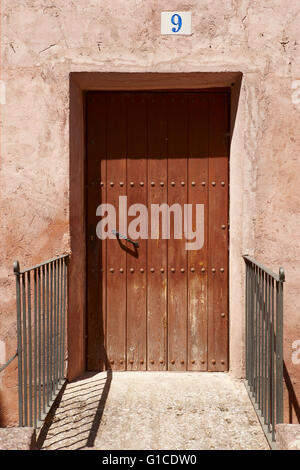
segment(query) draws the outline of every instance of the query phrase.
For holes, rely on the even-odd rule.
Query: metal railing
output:
[[[65,355],[67,284],[67,277],[68,255],[63,255],[47,261],[43,263],[21,271],[18,260],[14,264],[14,273],[16,277],[17,325],[17,333],[18,347],[17,351],[18,365],[19,426],[28,426],[39,427],[43,421],[65,381]]]
[[[246,264],[246,293],[245,297],[246,323],[246,386],[271,447],[275,440],[276,424],[283,422],[283,283],[285,279],[284,269],[280,267],[278,275],[273,272],[252,258],[245,255],[244,259]]]

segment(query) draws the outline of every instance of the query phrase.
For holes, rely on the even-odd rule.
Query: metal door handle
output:
[[[113,231],[111,232],[117,236],[117,238],[121,238],[131,243],[136,247],[138,248],[139,246],[138,242],[135,241],[121,234],[115,230],[111,230]]]

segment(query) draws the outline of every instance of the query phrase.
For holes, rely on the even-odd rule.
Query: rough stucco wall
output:
[[[230,345],[231,369],[236,376],[243,375],[243,271],[242,253],[254,254],[262,262],[277,271],[279,264],[286,269],[285,302],[285,362],[296,393],[300,394],[300,366],[291,362],[291,343],[300,338],[299,306],[300,256],[298,239],[300,186],[298,182],[300,142],[299,134],[300,106],[292,103],[292,82],[300,78],[300,5],[298,0],[287,2],[283,0],[202,0],[201,5],[196,1],[164,1],[163,9],[159,0],[101,0],[23,0],[2,0],[1,78],[6,82],[7,91],[6,104],[1,107],[1,223],[0,278],[1,282],[0,337],[5,342],[7,359],[14,351],[16,333],[12,260],[19,259],[22,267],[44,260],[69,249],[68,221],[69,157],[68,127],[69,71],[153,72],[242,71],[243,78],[231,148],[230,230]],[[193,36],[160,36],[160,14],[162,10],[192,10]],[[11,366],[2,376],[2,393],[0,397],[2,410],[12,405],[15,395],[15,368]],[[14,420],[4,416],[6,423]]]
[[[277,97],[269,102],[264,124],[264,131],[261,141],[262,152],[268,155],[268,159],[259,159],[257,171],[258,175],[258,189],[256,197],[255,250],[258,259],[263,260],[278,273],[278,266],[284,266],[287,281],[284,286],[284,303],[285,373],[286,379],[291,381],[290,398],[289,403],[297,401],[297,405],[286,407],[287,416],[292,416],[296,421],[296,413],[300,422],[300,341],[298,347],[297,364],[292,359],[294,342],[300,339],[300,243],[299,239],[300,229],[300,181],[299,177],[300,155],[300,137],[299,133],[300,117],[300,104],[294,105],[291,101],[291,80],[283,76],[279,77],[268,75],[265,84],[266,93],[270,96]]]

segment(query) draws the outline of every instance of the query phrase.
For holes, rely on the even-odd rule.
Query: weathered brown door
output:
[[[224,371],[228,369],[228,220],[229,94],[220,92],[88,92],[87,97],[87,165],[86,169],[87,199],[87,366],[90,371],[110,367],[116,370]],[[113,239],[100,240],[95,231],[100,218],[95,212],[101,203],[109,203],[115,207],[117,225],[119,214],[119,196],[127,196],[128,209],[132,204],[145,204],[150,215],[152,204],[192,204],[193,212],[197,204],[204,206],[204,243],[202,249],[186,250],[186,238],[174,238],[174,225],[170,222],[170,238],[151,238],[150,228],[151,222],[149,214],[148,239],[138,239],[138,248],[121,237]],[[115,229],[122,234],[118,224]],[[128,222],[136,218],[128,216]]]

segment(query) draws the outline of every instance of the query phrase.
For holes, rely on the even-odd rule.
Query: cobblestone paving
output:
[[[41,447],[48,450],[61,449],[75,449],[124,450],[137,449],[154,450],[163,449],[167,450],[238,449],[269,449],[268,445],[242,381],[233,378],[227,373],[121,372],[91,374],[67,386],[52,420],[48,419],[48,429]]]

